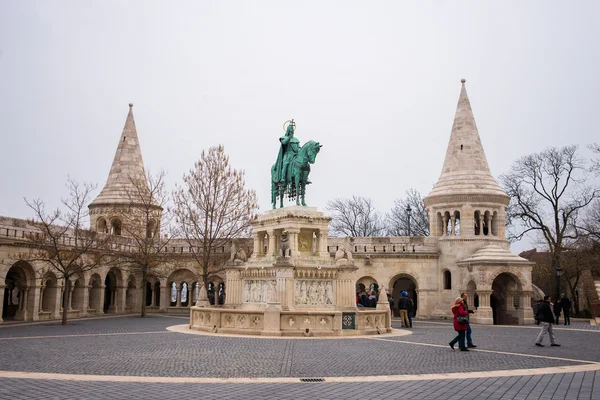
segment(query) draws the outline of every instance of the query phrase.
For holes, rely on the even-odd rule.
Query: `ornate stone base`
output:
[[[216,333],[255,335],[268,336],[284,336],[295,337],[306,336],[315,337],[338,336],[373,335],[392,332],[390,311],[373,309],[348,312],[336,311],[283,311],[271,306],[261,310],[248,310],[232,308],[210,308],[192,307],[190,317],[190,329]]]

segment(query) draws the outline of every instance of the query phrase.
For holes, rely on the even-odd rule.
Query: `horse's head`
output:
[[[319,144],[319,142],[309,141],[302,147],[306,151],[306,155],[310,164],[314,164],[316,157],[316,156],[319,152],[322,145]]]

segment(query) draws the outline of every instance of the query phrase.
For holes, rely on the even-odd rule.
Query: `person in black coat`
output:
[[[536,317],[540,322],[541,330],[536,340],[535,345],[541,347],[545,347],[542,343],[546,332],[548,333],[551,344],[551,346],[560,346],[560,344],[556,343],[555,337],[553,333],[552,326],[554,323],[554,318],[552,310],[550,304],[550,296],[545,296],[543,301],[540,307],[536,313]]]
[[[559,324],[559,319],[561,312],[562,309],[561,300],[557,300],[557,301],[553,306],[553,312],[555,316],[555,323],[558,324]]]
[[[570,325],[570,319],[571,301],[566,297],[564,293],[561,294],[561,300],[560,298],[563,313],[564,321],[564,325]]]

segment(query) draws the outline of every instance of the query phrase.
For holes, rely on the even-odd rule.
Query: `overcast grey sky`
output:
[[[547,147],[598,142],[600,80],[599,75],[600,2],[505,1],[499,2],[293,1],[0,1],[0,134],[2,139],[0,216],[32,217],[22,198],[41,197],[54,207],[64,194],[66,176],[98,184],[97,195],[105,183],[128,110],[128,102],[132,103],[146,168],[167,170],[170,189],[190,169],[202,150],[223,143],[234,167],[246,170],[247,185],[257,190],[262,210],[269,208],[270,168],[276,157],[284,120],[295,118],[299,141],[317,140],[324,145],[311,172],[312,185],[307,192],[307,204],[323,209],[328,199],[361,195],[371,197],[383,213],[411,187],[426,195],[439,178],[463,76],[467,81],[467,89],[492,173],[497,178],[518,157]],[[514,251],[528,246],[518,243]]]

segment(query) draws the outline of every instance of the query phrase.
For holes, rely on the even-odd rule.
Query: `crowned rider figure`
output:
[[[288,173],[288,167],[294,156],[297,155],[300,148],[300,142],[294,135],[295,128],[296,124],[292,118],[288,125],[284,136],[279,139],[281,143],[276,163],[276,173],[277,175],[275,181],[285,185],[289,178]]]

